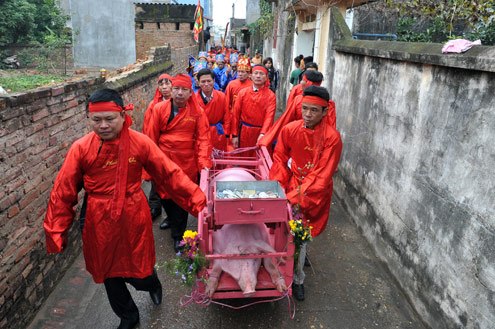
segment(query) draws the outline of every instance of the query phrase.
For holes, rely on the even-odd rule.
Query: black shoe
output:
[[[299,301],[303,301],[305,299],[304,286],[303,284],[297,285],[299,284],[292,284],[292,293],[295,299]]]
[[[304,267],[308,267],[312,265],[311,264],[308,258],[306,256],[304,262]]]
[[[150,210],[152,219],[154,220],[159,217],[161,216],[162,212],[161,206],[160,208],[151,208]]]
[[[165,217],[161,223],[160,222],[159,228],[163,230],[168,229],[171,227],[169,220],[168,222],[168,217]]]
[[[180,239],[174,238],[173,247],[174,247],[174,251],[177,253],[181,250],[181,246],[180,245],[181,240]]]
[[[117,329],[132,329],[136,327],[136,326],[139,322],[139,316],[138,318],[134,320],[128,319],[121,319],[120,325],[119,325]]]
[[[162,286],[160,282],[159,285],[155,290],[149,292],[152,302],[156,305],[160,305],[162,301]]]

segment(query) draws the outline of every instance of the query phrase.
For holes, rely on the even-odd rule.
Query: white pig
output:
[[[206,289],[206,293],[210,298],[218,286],[218,279],[222,271],[226,272],[234,278],[238,283],[245,297],[249,297],[254,294],[257,281],[257,275],[262,260],[265,268],[270,275],[272,280],[278,291],[282,292],[288,289],[285,282],[272,258],[257,258],[255,259],[215,259],[213,262],[213,267],[208,280]],[[269,243],[269,238],[266,226],[262,223],[256,223],[252,224],[227,224],[213,233],[213,254],[236,254],[240,255],[249,254],[255,254],[275,252]]]

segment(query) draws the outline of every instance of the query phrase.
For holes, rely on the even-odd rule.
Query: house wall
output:
[[[193,46],[196,44],[193,37],[193,32],[190,28],[190,23],[179,23],[179,30],[176,30],[176,23],[171,23],[143,22],[141,27],[141,23],[137,22],[136,25],[135,35],[136,45],[136,55],[138,59],[142,59],[146,58],[148,50],[152,47],[159,47],[168,44],[173,48],[183,48]]]
[[[144,112],[156,89],[156,80],[160,74],[166,72],[173,74],[185,71],[181,59],[198,47],[171,50],[170,47],[152,48],[149,60],[140,64],[132,71],[127,71],[106,81],[101,78],[88,78],[51,87],[40,88],[29,92],[0,97],[0,185],[4,187],[0,193],[0,328],[25,328],[64,273],[81,251],[81,240],[77,219],[73,224],[68,237],[69,244],[63,253],[55,255],[47,255],[45,247],[45,238],[42,226],[50,191],[55,177],[72,142],[81,137],[88,132],[85,107],[88,97],[94,90],[106,87],[120,91],[126,103],[134,102],[133,121],[133,128],[140,131],[142,126]]]
[[[343,18],[337,11],[332,11],[331,39],[333,43],[329,57],[333,64],[326,74],[333,77],[331,90],[337,105],[337,127],[342,136],[344,148],[335,181],[334,191],[344,202],[347,210],[374,248],[379,257],[384,260],[422,317],[433,328],[492,328],[495,321],[495,187],[495,129],[495,47],[476,47],[463,54],[441,54],[442,44],[431,44],[352,40]]]
[[[114,68],[122,67],[135,62],[136,58],[134,32],[134,13],[133,4],[128,0],[112,0],[100,1],[96,0],[78,1],[71,0],[64,5],[70,12],[73,31],[73,39],[74,65],[77,67],[93,67]]]

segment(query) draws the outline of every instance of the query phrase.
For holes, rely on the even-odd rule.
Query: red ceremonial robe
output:
[[[273,123],[276,107],[276,95],[267,87],[265,86],[256,91],[251,88],[242,89],[239,93],[236,101],[234,107],[232,125],[231,129],[232,135],[238,136],[239,140],[239,148],[251,147],[256,145],[259,134],[265,134]],[[254,155],[253,151],[248,156]]]
[[[227,143],[226,135],[230,134],[230,113],[227,107],[225,94],[213,89],[212,98],[206,105],[204,102],[201,95],[201,90],[198,90],[195,95],[197,103],[203,108],[208,119],[211,143],[214,148],[219,150],[226,151]],[[219,133],[223,130],[222,134]]]
[[[232,81],[227,85],[226,92],[225,92],[228,105],[230,112],[232,113],[236,99],[240,90],[241,90],[248,87],[252,87],[253,83],[250,79],[243,81],[237,79]]]
[[[168,122],[171,112],[172,104],[170,100],[158,103],[153,110],[153,115],[150,126],[150,137],[168,157],[178,165],[189,177],[193,182],[197,182],[199,171],[204,168],[211,168],[211,144],[209,136],[209,127],[208,120],[203,110],[197,104],[192,94],[185,108],[181,108],[171,122]]]
[[[303,89],[301,84],[298,84],[292,88],[290,92],[287,100],[287,104],[291,104],[294,100],[296,96],[304,94],[303,93]]]
[[[270,170],[270,179],[279,181],[285,190],[289,201],[292,205],[299,204],[304,217],[313,228],[312,235],[317,236],[324,230],[327,224],[333,189],[333,175],[337,168],[342,149],[342,143],[339,132],[329,125],[327,120],[323,120],[316,126],[314,130],[305,128],[303,120],[297,120],[286,125],[281,131],[274,152],[273,164]],[[292,158],[291,167],[287,165],[290,158]]]
[[[258,143],[258,145],[263,146],[271,146],[277,139],[278,135],[283,127],[289,123],[293,121],[300,120],[302,119],[302,103],[303,95],[297,95],[292,102],[287,104],[286,110],[274,124],[266,134],[262,137]],[[335,104],[333,100],[329,100],[328,105],[327,115],[324,117],[335,130],[336,128],[336,115]]]
[[[150,122],[152,118],[152,113],[155,106],[157,104],[161,102],[167,100],[162,96],[157,99],[156,97],[151,101],[150,102],[145,113],[144,114],[143,123],[143,127],[142,132],[147,135],[149,136],[149,132],[148,132],[150,124]]]
[[[149,138],[133,130],[129,130],[130,145],[125,200],[121,216],[114,221],[110,217],[112,198],[115,188],[119,146],[119,139],[111,141],[103,141],[93,132],[76,141],[69,150],[62,167],[55,181],[48,205],[46,216],[43,224],[46,236],[46,248],[49,253],[60,253],[67,245],[67,234],[72,225],[75,213],[74,207],[77,203],[79,190],[84,187],[87,194],[86,218],[82,233],[83,251],[87,269],[92,275],[95,283],[102,283],[106,278],[121,277],[144,278],[152,274],[155,263],[155,250],[151,219],[146,197],[141,187],[141,173],[143,168],[152,175],[156,183],[157,192],[163,196],[167,190],[179,205],[195,215],[204,207],[206,201],[204,194],[175,163],[165,156]]]

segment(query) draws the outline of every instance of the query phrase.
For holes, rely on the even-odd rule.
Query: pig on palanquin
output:
[[[238,283],[245,296],[249,297],[254,294],[257,281],[257,276],[262,260],[264,267],[269,274],[277,290],[281,292],[287,290],[284,278],[280,273],[272,258],[257,258],[255,259],[215,259],[213,262],[213,267],[208,280],[206,290],[206,294],[211,298],[217,287],[220,274],[224,271],[233,277]],[[269,243],[269,238],[266,226],[262,223],[256,223],[252,224],[227,224],[213,233],[213,239],[214,243],[213,254],[235,254],[240,255],[276,252]]]
[[[206,287],[206,294],[211,298],[217,287],[220,274],[224,271],[233,277],[238,283],[245,296],[249,297],[254,294],[257,281],[257,275],[262,261],[265,268],[269,274],[277,290],[281,292],[287,290],[287,286],[272,258],[257,258],[253,259],[214,259],[213,266]],[[251,224],[224,224],[221,229],[217,230],[213,233],[213,254],[234,254],[239,255],[268,253],[275,252],[274,248],[270,245],[268,233],[265,224],[261,223],[255,223]],[[220,173],[213,181],[255,181],[256,179],[247,171],[242,168],[229,168]]]

